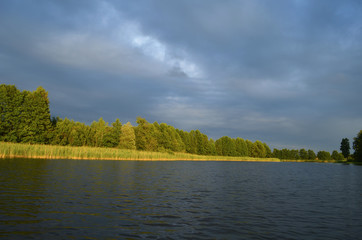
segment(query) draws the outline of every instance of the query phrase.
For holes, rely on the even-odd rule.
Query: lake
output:
[[[13,239],[362,239],[362,166],[324,163],[221,162],[173,161],[122,161],[70,160],[6,159],[0,161],[0,238]]]

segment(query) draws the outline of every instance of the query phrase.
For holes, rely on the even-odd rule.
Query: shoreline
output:
[[[0,142],[0,159],[41,159],[56,160],[60,159],[69,160],[95,160],[130,161],[218,161],[241,162],[307,162],[330,163],[348,163],[332,160],[326,161],[312,160],[292,160],[273,158],[256,158],[243,156],[237,157],[233,156],[212,156],[200,155],[178,152],[150,152],[134,150],[113,148],[106,148],[78,146],[66,146],[50,145],[30,144],[18,143]]]
[[[221,161],[254,162],[285,162],[281,160],[274,158],[266,158],[261,159],[257,158],[243,159],[238,159],[235,157],[237,159],[210,158],[201,159],[189,158],[96,158],[68,157],[46,156],[34,156],[16,155],[2,156],[1,154],[0,159],[33,159],[56,160],[90,160],[113,161]]]
[[[342,161],[336,161],[334,160],[324,161],[312,160],[314,161],[306,160],[290,160],[286,159],[266,158],[261,159],[259,158],[242,159],[234,158],[236,159],[210,158],[201,159],[189,158],[175,158],[171,159],[163,158],[90,158],[70,157],[66,157],[44,156],[27,156],[15,155],[17,156],[11,155],[13,156],[0,156],[0,160],[3,159],[32,159],[55,160],[88,160],[111,161],[167,161],[205,161],[203,162],[210,161],[236,162],[294,162],[325,163],[344,163],[348,164],[350,162]]]
[[[264,161],[264,162],[268,161],[279,162],[280,160],[276,158],[257,158],[247,157],[213,156],[199,155],[180,152],[152,152],[133,150],[128,149],[108,148],[77,146],[66,146],[50,145],[30,144],[18,143],[0,142],[0,158],[23,158],[32,159],[30,158],[39,159],[63,159],[86,160],[117,160],[124,161],[128,160],[151,161]]]

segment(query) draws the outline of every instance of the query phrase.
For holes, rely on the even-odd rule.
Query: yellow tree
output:
[[[122,125],[121,129],[121,133],[120,138],[119,147],[125,149],[136,149],[136,138],[134,129],[131,123],[129,122],[126,124]]]

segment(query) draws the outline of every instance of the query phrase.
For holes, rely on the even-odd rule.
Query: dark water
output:
[[[335,164],[301,163],[208,162],[146,162],[47,160],[0,160],[0,238],[9,239],[362,239],[362,166]]]

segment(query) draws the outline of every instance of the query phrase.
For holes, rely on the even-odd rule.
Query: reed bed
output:
[[[0,158],[31,158],[54,159],[74,159],[97,160],[153,160],[157,161],[166,160],[185,160],[208,161],[271,161],[278,162],[281,160],[274,158],[262,158],[240,157],[210,156],[205,156],[185,153],[171,152],[152,152],[132,150],[112,148],[81,147],[49,145],[29,144],[16,143],[0,142]]]

